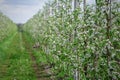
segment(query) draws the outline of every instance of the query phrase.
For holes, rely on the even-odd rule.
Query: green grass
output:
[[[21,33],[16,33],[9,38],[4,41],[2,41],[4,42],[0,44],[0,80],[36,80],[35,74],[31,66],[32,66],[32,60],[31,62],[30,57],[26,50],[23,46],[25,44],[23,44],[24,42],[22,40]]]
[[[29,44],[29,48],[30,47],[32,51],[34,56],[36,57],[36,63],[37,61],[38,65],[42,65],[39,63],[42,63],[47,64],[48,62],[48,58],[44,51],[40,48],[35,48],[37,49],[33,48],[35,49],[32,48],[34,44],[34,41],[29,34],[24,33],[23,36],[25,38],[26,42],[30,43]]]

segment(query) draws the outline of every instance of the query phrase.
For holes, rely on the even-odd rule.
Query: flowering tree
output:
[[[90,5],[87,4],[87,0],[53,0],[55,1],[46,4],[43,9],[25,24],[24,27],[25,32],[32,36],[33,40],[36,42],[40,41],[40,47],[44,52],[47,57],[48,61],[49,64],[54,63],[53,69],[52,71],[58,75],[55,77],[61,80],[99,80],[97,79],[106,80],[114,80],[120,79],[120,67],[119,69],[120,61],[120,42],[119,44],[120,38],[120,21],[119,16],[120,18],[119,5],[120,4],[118,1],[117,3],[111,0],[95,0],[96,4]]]

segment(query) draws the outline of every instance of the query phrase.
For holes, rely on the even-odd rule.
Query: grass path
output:
[[[0,45],[0,80],[37,80],[33,69],[31,66],[32,66],[32,63],[30,57],[26,52],[25,48],[23,46],[23,42],[21,37],[21,33],[16,33],[8,39],[2,43]]]
[[[44,64],[45,64],[47,63],[45,55],[43,55],[41,51],[38,48],[38,51],[33,49],[32,46],[32,40],[29,39],[31,38],[27,36],[29,35],[23,35],[22,33],[18,32],[15,33],[1,43],[0,44],[0,80],[53,80],[55,79],[51,79],[51,74],[48,74],[50,69],[49,68],[45,69],[46,66],[49,66],[47,65],[42,65],[41,67],[41,62],[42,60]]]
[[[48,72],[47,69],[44,69],[45,66],[40,66],[40,63],[38,61],[39,59],[37,59],[38,56],[35,56],[36,52],[35,54],[31,43],[32,42],[28,36],[23,35],[22,38],[23,36],[24,45],[28,54],[30,55],[32,62],[32,66],[36,76],[37,80],[54,80],[52,79],[51,79],[51,75],[46,72]],[[40,58],[43,57],[43,56],[40,57],[40,56],[38,57]],[[38,54],[40,55],[40,54],[42,53]]]

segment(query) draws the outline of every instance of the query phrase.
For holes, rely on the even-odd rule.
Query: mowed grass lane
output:
[[[0,45],[0,80],[36,80],[35,73],[33,70],[32,66],[31,68],[32,64],[32,61],[31,63],[30,57],[28,53],[26,53],[26,49],[24,48],[22,40],[21,33],[15,33],[15,34],[10,37],[10,38],[6,40],[2,43]]]

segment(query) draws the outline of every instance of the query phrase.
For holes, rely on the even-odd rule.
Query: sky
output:
[[[42,9],[43,5],[44,7],[45,2],[49,1],[47,0],[0,0],[0,11],[7,16],[16,23],[24,23],[34,15],[41,9]]]
[[[7,16],[13,21],[16,23],[24,23],[28,21],[26,20],[30,20],[28,19],[32,18],[32,16],[36,14],[41,8],[42,10],[43,5],[44,7],[45,2],[48,2],[50,0],[0,0],[0,11]],[[93,3],[91,2],[95,0],[87,0],[88,3]]]

